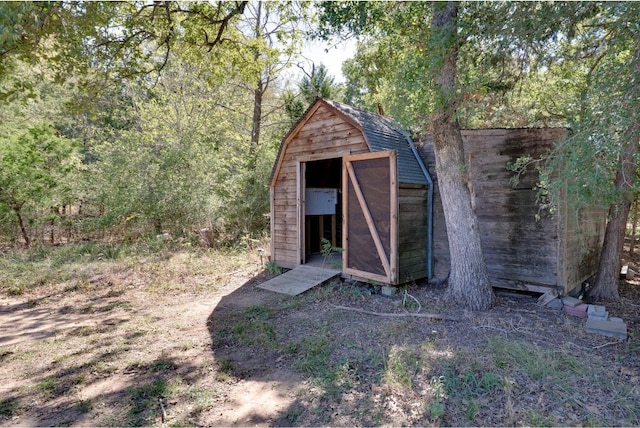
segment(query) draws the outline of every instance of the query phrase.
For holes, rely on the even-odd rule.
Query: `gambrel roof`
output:
[[[321,98],[317,98],[315,102],[307,109],[300,119],[292,128],[282,141],[274,168],[272,172],[272,183],[285,146],[290,136],[296,133],[309,119],[317,109],[319,102],[336,113],[363,133],[370,151],[375,152],[389,150],[395,150],[397,154],[398,172],[398,181],[404,183],[427,185],[428,183],[423,171],[427,171],[421,165],[422,160],[417,158],[412,149],[410,137],[403,132],[397,123],[386,117],[361,110],[345,104]]]

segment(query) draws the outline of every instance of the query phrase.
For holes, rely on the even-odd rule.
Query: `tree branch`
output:
[[[337,309],[346,310],[370,315],[386,317],[413,317],[435,319],[447,320],[454,321],[460,321],[461,319],[457,317],[447,315],[443,315],[427,313],[411,313],[407,312],[403,313],[380,313],[357,308],[335,305],[332,304],[332,306]]]

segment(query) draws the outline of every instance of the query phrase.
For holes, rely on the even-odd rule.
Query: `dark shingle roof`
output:
[[[411,149],[408,137],[401,131],[401,127],[395,122],[388,118],[361,110],[348,105],[326,99],[318,98],[305,112],[287,134],[281,143],[271,175],[271,181],[275,179],[276,168],[284,149],[284,143],[291,134],[306,117],[318,102],[323,102],[334,108],[360,125],[370,149],[374,151],[396,150],[399,182],[424,185],[428,183],[416,158]]]
[[[323,100],[334,107],[360,124],[366,139],[372,151],[396,150],[397,154],[398,172],[398,176],[399,182],[405,183],[422,184],[427,184],[427,181],[423,173],[419,163],[411,149],[408,138],[400,129],[402,128],[394,121],[386,117],[360,110],[348,105],[328,100]]]

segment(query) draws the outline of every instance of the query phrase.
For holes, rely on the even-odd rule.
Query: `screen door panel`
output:
[[[396,161],[394,150],[346,157],[344,161],[343,175],[344,219],[345,225],[343,263],[343,270],[347,273],[367,279],[389,283],[395,283],[397,275],[397,206]]]

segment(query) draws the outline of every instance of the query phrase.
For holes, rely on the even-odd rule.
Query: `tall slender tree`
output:
[[[451,259],[451,267],[448,292],[451,298],[472,310],[487,310],[492,306],[493,293],[487,271],[481,246],[479,229],[472,192],[472,184],[466,171],[462,137],[456,115],[456,108],[458,91],[456,78],[457,70],[457,58],[459,46],[457,18],[458,8],[455,2],[433,3],[429,49],[433,56],[430,77],[435,83],[435,109],[431,116],[434,138],[434,149],[438,174],[438,180],[447,229]]]

